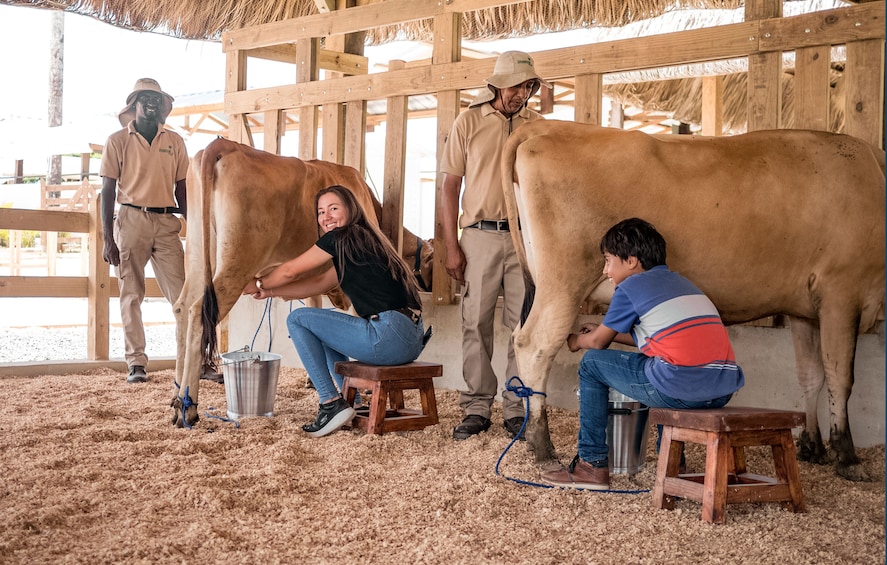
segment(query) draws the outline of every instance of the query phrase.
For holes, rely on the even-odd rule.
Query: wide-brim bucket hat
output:
[[[127,96],[126,101],[127,106],[118,113],[118,118],[122,126],[126,126],[131,121],[136,118],[135,107],[134,103],[139,93],[145,91],[150,91],[158,93],[162,95],[163,104],[160,110],[160,122],[164,123],[172,109],[174,98],[162,90],[159,84],[155,79],[147,78],[142,78],[137,80],[132,92]]]
[[[520,51],[506,51],[499,55],[494,67],[493,74],[485,80],[487,88],[481,90],[468,107],[473,107],[491,101],[495,98],[494,88],[498,89],[512,87],[533,79],[538,80],[538,85],[530,95],[534,95],[541,85],[552,89],[552,84],[541,77],[536,72],[533,59],[528,53]]]

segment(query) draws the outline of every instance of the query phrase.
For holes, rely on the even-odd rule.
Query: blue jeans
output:
[[[599,350],[591,349],[585,353],[579,367],[580,394],[579,409],[580,427],[578,437],[578,455],[585,462],[600,462],[608,459],[607,432],[609,388],[613,389],[649,407],[687,409],[720,408],[727,404],[733,394],[705,401],[685,401],[667,396],[659,392],[648,380],[644,368],[650,358],[640,353],[615,350]]]
[[[422,351],[424,330],[422,320],[416,323],[397,311],[380,312],[377,319],[371,320],[332,310],[304,307],[292,311],[287,318],[287,326],[294,345],[310,378],[316,389],[321,404],[337,398],[343,386],[343,378],[334,371],[334,363],[351,359],[375,365],[398,365],[414,361]]]

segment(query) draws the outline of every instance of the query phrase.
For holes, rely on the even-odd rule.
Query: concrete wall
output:
[[[796,374],[791,336],[789,329],[734,326],[728,329],[737,357],[746,374],[746,386],[734,396],[731,404],[787,409],[803,410]],[[867,447],[885,443],[885,347],[882,336],[862,335],[859,341],[856,359],[856,378],[849,404],[851,430],[856,446]],[[229,319],[229,349],[233,350],[249,344],[253,350],[268,351],[270,327],[271,351],[282,354],[284,366],[301,367],[301,363],[287,334],[285,320],[290,309],[302,306],[298,301],[287,303],[275,300],[269,312],[265,313],[265,303],[244,297],[236,305]],[[434,335],[419,360],[443,364],[444,376],[435,381],[437,388],[460,390],[465,388],[461,373],[461,344],[460,311],[458,306],[435,306],[428,300],[425,304],[424,312],[425,322],[434,326]],[[577,411],[577,369],[582,353],[571,353],[564,347],[557,356],[549,382],[548,403]],[[504,372],[507,341],[510,335],[509,330],[500,324],[501,311],[497,311],[494,363],[500,375],[500,391],[506,380]],[[819,418],[824,437],[828,436],[828,408],[826,395],[822,394],[819,403]]]

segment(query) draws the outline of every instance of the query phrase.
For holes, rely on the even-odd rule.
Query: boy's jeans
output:
[[[685,401],[669,397],[656,390],[645,375],[644,367],[651,358],[639,353],[608,349],[604,350],[591,349],[585,353],[579,367],[579,377],[580,385],[578,451],[579,457],[586,462],[601,462],[608,459],[608,447],[606,441],[606,434],[608,422],[609,387],[649,407],[687,409],[720,408],[727,404],[733,394],[706,401]]]

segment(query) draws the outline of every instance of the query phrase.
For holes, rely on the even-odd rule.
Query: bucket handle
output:
[[[625,408],[611,408],[607,410],[609,415],[631,415],[633,412],[633,410]]]

